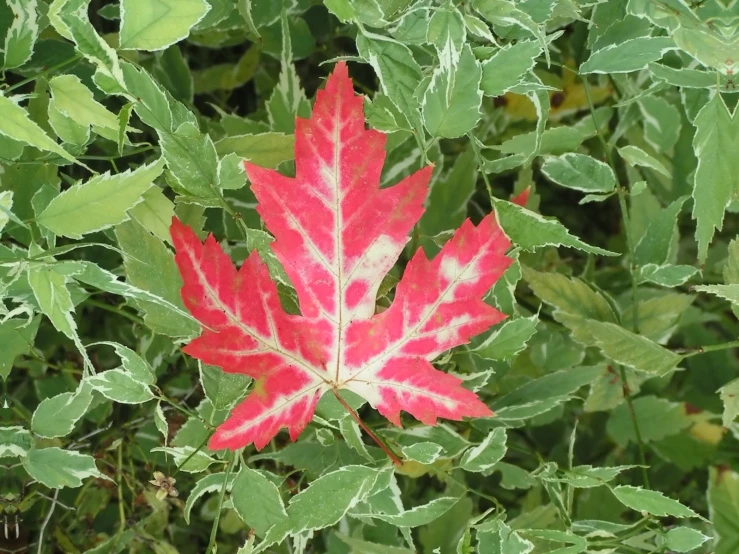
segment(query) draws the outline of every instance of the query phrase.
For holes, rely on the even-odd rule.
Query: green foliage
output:
[[[729,1],[573,0],[0,0],[0,510],[3,516],[0,552],[269,553],[386,554],[579,554],[584,552],[734,554],[739,551],[739,360],[738,136],[736,65],[739,55],[739,11]],[[426,426],[404,415],[402,429],[389,425],[355,396],[343,396],[362,424],[332,395],[321,399],[315,419],[293,444],[283,432],[263,451],[214,452],[206,447],[210,435],[258,381],[195,361],[180,348],[201,330],[184,308],[168,227],[175,215],[204,238],[211,232],[238,265],[255,249],[266,263],[286,311],[299,312],[290,280],[273,252],[242,165],[243,159],[293,176],[296,118],[307,116],[331,66],[344,58],[364,103],[369,126],[388,134],[382,187],[390,186],[428,163],[435,165],[425,211],[396,266],[378,291],[377,313],[391,305],[396,280],[419,247],[433,257],[467,217],[476,223],[493,211],[515,247],[508,253],[515,261],[484,299],[509,317],[433,363],[460,378],[494,410],[496,417]],[[395,467],[383,449],[403,460]]]

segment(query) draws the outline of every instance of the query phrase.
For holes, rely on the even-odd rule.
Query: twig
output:
[[[402,466],[402,462],[382,440],[366,425],[356,413],[344,400],[338,393],[336,389],[332,389],[333,392],[337,399],[351,415],[362,429],[369,435],[388,456],[398,467]]]
[[[229,477],[232,467],[236,460],[235,453],[231,455],[231,460],[227,465],[225,473],[224,480],[220,493],[218,508],[216,512],[208,545],[206,549],[206,554],[211,552],[215,554],[216,537],[221,514],[222,510]]]
[[[43,540],[44,533],[54,511],[56,504],[56,500],[59,493],[59,489],[55,489],[54,495],[53,497],[51,506],[42,524],[39,532],[39,536],[37,554],[41,554],[43,546],[44,541]]]
[[[728,349],[739,348],[739,340],[735,341],[732,341],[725,343],[697,347],[696,349],[685,352],[681,354],[682,358],[687,358],[705,353],[716,351],[724,350]]]

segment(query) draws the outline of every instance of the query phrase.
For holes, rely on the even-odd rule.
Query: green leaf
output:
[[[667,497],[657,491],[648,490],[637,487],[629,486],[618,486],[612,490],[617,499],[626,506],[634,510],[658,516],[670,516],[679,518],[692,517],[700,517],[694,511],[675,500]]]
[[[0,323],[0,364],[0,378],[5,381],[14,365],[14,362],[18,356],[29,354],[33,346],[41,319],[42,317],[38,316],[30,321],[26,321],[12,318]]]
[[[156,382],[156,375],[154,370],[149,363],[135,352],[127,347],[117,343],[104,341],[97,344],[106,344],[113,347],[116,353],[121,360],[121,369],[140,383],[146,385],[154,385]]]
[[[463,17],[459,10],[448,4],[434,11],[429,21],[426,37],[426,41],[435,47],[442,67],[447,68],[459,64],[460,55],[464,46],[466,37],[466,30]]]
[[[466,451],[463,456],[460,462],[460,467],[466,471],[475,472],[487,472],[502,459],[506,452],[506,444],[507,436],[504,428],[497,428],[492,430],[480,444]]]
[[[229,154],[234,154],[262,167],[276,168],[281,162],[294,159],[294,136],[275,132],[269,132],[260,134],[228,136],[218,141],[215,146],[218,155],[223,156]]]
[[[124,265],[128,281],[132,285],[165,300],[170,305],[174,305],[185,313],[180,294],[182,283],[173,255],[163,242],[152,235],[136,222],[128,221],[116,227],[115,234],[119,246],[124,252]],[[172,337],[195,337],[200,331],[200,326],[189,317],[174,314],[170,308],[159,303],[148,301],[138,301],[137,303],[145,312],[144,320],[149,327],[156,332]]]
[[[3,57],[0,53],[0,60],[3,60],[2,66],[4,70],[10,69],[21,66],[27,62],[32,56],[34,47],[40,31],[37,12],[38,6],[37,0],[6,0],[8,8],[12,11],[13,18],[12,23],[5,36]]]
[[[83,358],[87,369],[92,368],[92,365],[81,342],[77,333],[77,325],[73,318],[74,306],[71,295],[67,287],[67,277],[55,271],[53,267],[37,266],[28,270],[28,280],[40,309],[49,319],[57,330],[73,340]]]
[[[525,250],[533,250],[545,246],[563,246],[603,256],[617,256],[617,253],[587,244],[571,234],[562,224],[553,219],[545,219],[540,215],[515,204],[501,199],[494,199],[494,208],[499,222],[507,236],[516,244]]]
[[[228,373],[215,366],[199,363],[200,377],[201,383],[206,396],[211,402],[216,410],[230,409],[246,394],[248,386],[252,379],[246,375],[235,373]]]
[[[613,309],[604,296],[589,286],[584,281],[557,273],[542,273],[524,267],[523,276],[538,298],[555,308],[555,319],[559,314],[564,313],[599,321],[615,323],[617,319]]]
[[[175,464],[180,471],[184,471],[190,473],[198,473],[207,469],[211,464],[216,463],[216,460],[208,454],[191,446],[184,446],[182,447],[158,447],[151,450],[153,452],[162,452],[172,456]]]
[[[285,509],[278,489],[273,482],[266,478],[262,473],[243,466],[233,483],[232,496],[233,505],[236,512],[246,525],[253,529],[258,536],[263,537],[272,526],[281,524],[289,518]]]
[[[509,44],[500,49],[491,57],[483,63],[481,85],[484,95],[494,97],[501,96],[517,85],[521,83],[524,78],[534,67],[536,58],[541,54],[542,50],[541,44],[535,41],[518,41],[514,44]]]
[[[533,543],[525,539],[516,531],[499,519],[494,519],[486,522],[478,527],[477,533],[478,545],[478,553],[483,554],[528,554],[533,551],[534,547]]]
[[[13,191],[4,191],[0,193],[0,233],[1,233],[6,224],[10,221],[10,213],[12,208],[13,202]]]
[[[686,527],[679,527],[669,530],[665,536],[665,544],[667,548],[673,551],[682,553],[689,552],[699,547],[711,539],[711,538],[696,530]]]
[[[147,385],[138,381],[131,373],[121,369],[111,369],[85,379],[91,385],[93,389],[109,399],[119,403],[130,404],[138,404],[146,402],[154,398],[153,394]]]
[[[154,186],[146,190],[142,196],[142,201],[135,205],[128,213],[133,219],[162,241],[171,242],[169,230],[174,214],[174,204],[164,194],[161,188]]]
[[[205,476],[197,482],[190,492],[185,505],[184,512],[184,516],[186,523],[190,524],[190,517],[193,506],[203,495],[222,490],[226,476],[225,472],[220,472]],[[236,475],[230,474],[226,483],[226,490],[230,492],[233,488]]]
[[[19,426],[0,426],[0,459],[12,457],[20,457],[24,458],[33,445],[33,438],[30,432]]]
[[[284,11],[281,18],[282,38],[281,69],[277,83],[266,105],[269,120],[273,131],[289,134],[294,134],[296,117],[308,118],[311,111],[311,106],[300,83],[292,58],[291,36],[288,28],[287,11]]]
[[[512,0],[473,0],[472,5],[483,17],[495,25],[506,27],[515,26],[527,31],[536,37],[549,62],[548,52],[546,49],[546,41],[544,34],[539,26],[526,11],[519,9]]]
[[[582,63],[579,70],[581,74],[594,73],[608,74],[613,73],[628,73],[646,68],[650,63],[658,61],[666,52],[676,49],[675,44],[671,38],[665,37],[638,37],[619,44],[612,44],[592,53],[588,59]]]
[[[705,292],[716,295],[737,305],[739,305],[739,284],[725,284],[723,285],[720,284],[716,285],[698,285],[692,288],[694,291]]]
[[[735,554],[739,546],[739,531],[736,524],[739,519],[739,474],[732,470],[722,467],[710,467],[709,472],[709,480],[707,496],[710,518],[716,537],[713,554]]]
[[[528,342],[536,332],[538,320],[536,315],[526,318],[508,319],[486,339],[482,344],[471,349],[479,357],[486,360],[496,360],[500,361],[513,358],[519,353],[524,350]]]
[[[563,470],[563,475],[559,481],[576,488],[591,488],[601,486],[617,477],[624,471],[632,468],[636,466],[597,467],[588,465],[577,466],[567,470]]]
[[[81,81],[76,75],[61,75],[53,78],[48,82],[51,91],[54,104],[61,113],[82,125],[108,129],[117,133],[119,128],[119,122],[117,116],[95,100],[92,93]]]
[[[421,107],[425,126],[433,136],[451,138],[462,136],[473,128],[481,117],[480,108],[482,100],[482,92],[480,86],[482,71],[469,46],[464,47],[457,63],[442,64],[434,73],[424,95]]]
[[[168,423],[161,406],[161,402],[158,402],[155,410],[154,417],[155,424],[158,430],[163,436],[165,447],[168,441],[169,435],[169,427]]]
[[[665,287],[673,288],[683,284],[700,271],[693,266],[668,264],[664,265],[651,264],[647,264],[639,267],[636,277],[637,283],[650,282]]]
[[[81,486],[85,478],[92,477],[102,479],[109,479],[98,470],[95,464],[95,460],[92,456],[73,451],[65,450],[55,447],[40,449],[31,449],[22,461],[23,466],[31,477],[43,485],[53,489],[58,489],[67,487],[74,488]]]
[[[739,191],[739,158],[733,154],[739,147],[739,118],[734,118],[723,101],[720,94],[716,94],[700,111],[695,120],[696,131],[693,140],[693,146],[698,162],[695,175],[693,218],[697,220],[696,237],[700,262],[705,261],[709,245],[716,230],[721,230],[723,226],[724,211]]]
[[[639,426],[642,440],[647,442],[658,441],[666,437],[679,433],[691,425],[692,421],[687,415],[684,404],[672,402],[652,395],[636,398],[632,403],[636,420]],[[631,411],[628,405],[624,403],[615,408],[612,412],[607,424],[607,432],[618,445],[625,446],[630,442],[638,442],[634,431]]]
[[[218,156],[212,140],[209,135],[200,132],[196,124],[192,122],[185,122],[173,133],[160,131],[160,146],[171,176],[181,194],[188,194],[207,199],[215,198],[218,179]]]
[[[152,51],[164,49],[188,36],[191,28],[200,22],[210,10],[210,5],[204,0],[121,0],[121,11],[120,48]]]
[[[541,168],[542,173],[552,181],[562,186],[589,193],[597,192],[604,193],[612,192],[616,186],[616,178],[610,166],[587,155],[575,153],[568,153],[557,157],[547,156]]]
[[[30,117],[27,111],[17,104],[18,97],[7,97],[0,95],[0,134],[17,141],[41,150],[51,152],[70,162],[75,162],[75,158],[68,153],[45,133]]]
[[[637,104],[643,116],[642,121],[644,128],[644,138],[656,151],[668,153],[672,150],[680,136],[681,122],[680,111],[674,106],[663,98],[654,96],[646,96],[638,100]]]
[[[667,263],[674,236],[678,234],[677,225],[678,218],[687,197],[681,197],[659,212],[657,217],[652,218],[646,231],[635,247],[634,257],[637,265],[655,264],[660,265]]]
[[[141,201],[143,193],[152,186],[152,182],[162,173],[165,161],[161,158],[155,162],[132,171],[112,175],[108,173],[94,177],[87,182],[68,189],[52,200],[36,221],[57,235],[80,239],[85,234],[108,228],[128,219],[128,211]]]
[[[670,351],[655,342],[634,333],[616,324],[589,320],[584,320],[583,324],[598,347],[602,350],[604,355],[618,363],[634,369],[647,372],[656,375],[665,375],[674,369],[682,360],[681,356]]]
[[[356,517],[369,517],[381,520],[396,526],[413,528],[429,524],[437,519],[452,508],[460,499],[456,497],[443,496],[434,499],[427,503],[413,508],[397,514],[380,514],[376,513],[360,514],[352,514]]]
[[[93,400],[92,389],[83,380],[75,393],[68,392],[44,399],[37,407],[33,414],[31,422],[31,428],[36,435],[47,438],[63,437],[70,434],[78,420],[85,414]]]
[[[378,479],[383,474],[375,469],[363,466],[350,465],[323,475],[294,497],[287,509],[288,518],[269,529],[258,551],[264,550],[268,546],[282,541],[289,534],[296,534],[304,531],[321,529],[337,523],[353,507],[368,497]]]
[[[426,465],[434,463],[443,454],[443,449],[440,445],[430,442],[420,442],[407,446],[403,446],[401,450],[404,459],[414,461]]]
[[[369,38],[361,34],[357,39],[357,48],[361,55],[369,61],[380,81],[382,91],[395,105],[411,124],[418,133],[422,128],[422,121],[420,113],[420,102],[416,95],[416,91],[422,79],[422,72],[411,51],[407,46],[387,40],[382,40],[378,37]]]
[[[720,397],[724,407],[722,421],[724,427],[728,428],[739,415],[739,379],[735,379],[719,389]]]

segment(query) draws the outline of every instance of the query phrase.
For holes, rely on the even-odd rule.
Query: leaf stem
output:
[[[683,359],[709,352],[737,348],[739,348],[739,340],[735,340],[737,341],[732,341],[713,345],[701,346],[694,350],[683,353],[681,355]]]
[[[346,409],[359,425],[378,445],[388,456],[393,461],[396,466],[402,466],[402,462],[382,440],[364,423],[358,415],[344,400],[338,393],[337,389],[332,389],[333,392],[340,404]]]
[[[79,60],[82,57],[81,54],[75,54],[74,56],[63,61],[55,65],[45,69],[39,73],[32,77],[23,80],[9,87],[5,90],[5,94],[6,93],[10,92],[27,84],[54,71],[62,68],[69,64]]]
[[[118,493],[119,515],[121,528],[120,532],[124,531],[126,527],[125,508],[123,498],[123,481],[122,454],[123,442],[122,439],[118,446],[117,460],[118,478]]]
[[[142,325],[144,324],[144,320],[141,318],[127,311],[103,302],[98,301],[91,298],[89,298],[84,301],[87,305],[94,306],[101,309],[114,313],[126,318],[135,323]]]
[[[625,367],[620,365],[620,376],[622,383],[623,396],[628,408],[634,431],[636,437],[641,467],[641,471],[643,483],[646,488],[650,488],[644,444],[637,419],[627,380]]]
[[[231,459],[226,468],[223,484],[220,493],[218,508],[216,512],[208,545],[206,549],[206,554],[210,552],[215,554],[216,550],[216,537],[221,514],[230,473],[236,459],[235,453],[232,453]]]
[[[625,198],[628,190],[617,183],[617,190],[620,210],[627,241],[627,246],[629,258],[629,267],[631,278],[631,291],[633,311],[633,332],[639,335],[639,314],[637,298],[637,287],[635,257],[635,248],[632,237],[628,211]],[[642,480],[645,487],[650,489],[644,444],[640,430],[627,380],[625,367],[620,364],[619,369],[624,399],[627,405],[636,438],[641,465]],[[609,165],[613,171],[615,176],[617,175],[616,168],[609,144],[601,132],[595,113],[595,109],[589,84],[586,77],[578,73],[583,86],[596,134],[602,146]]]

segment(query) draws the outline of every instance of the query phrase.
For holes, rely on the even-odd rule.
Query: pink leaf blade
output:
[[[464,417],[491,417],[493,413],[473,392],[461,386],[462,381],[458,378],[435,369],[429,362],[420,358],[395,358],[372,376],[362,376],[347,383],[347,388],[367,399],[379,412],[396,425],[401,426],[400,410],[408,412],[415,418],[427,425],[435,425],[438,418],[460,420]]]
[[[239,404],[211,438],[208,447],[213,450],[228,448],[234,450],[252,442],[259,451],[273,439],[282,428],[287,428],[293,442],[313,418],[317,402],[325,390],[325,384],[314,377],[293,367],[284,367],[259,380],[248,397]]]

